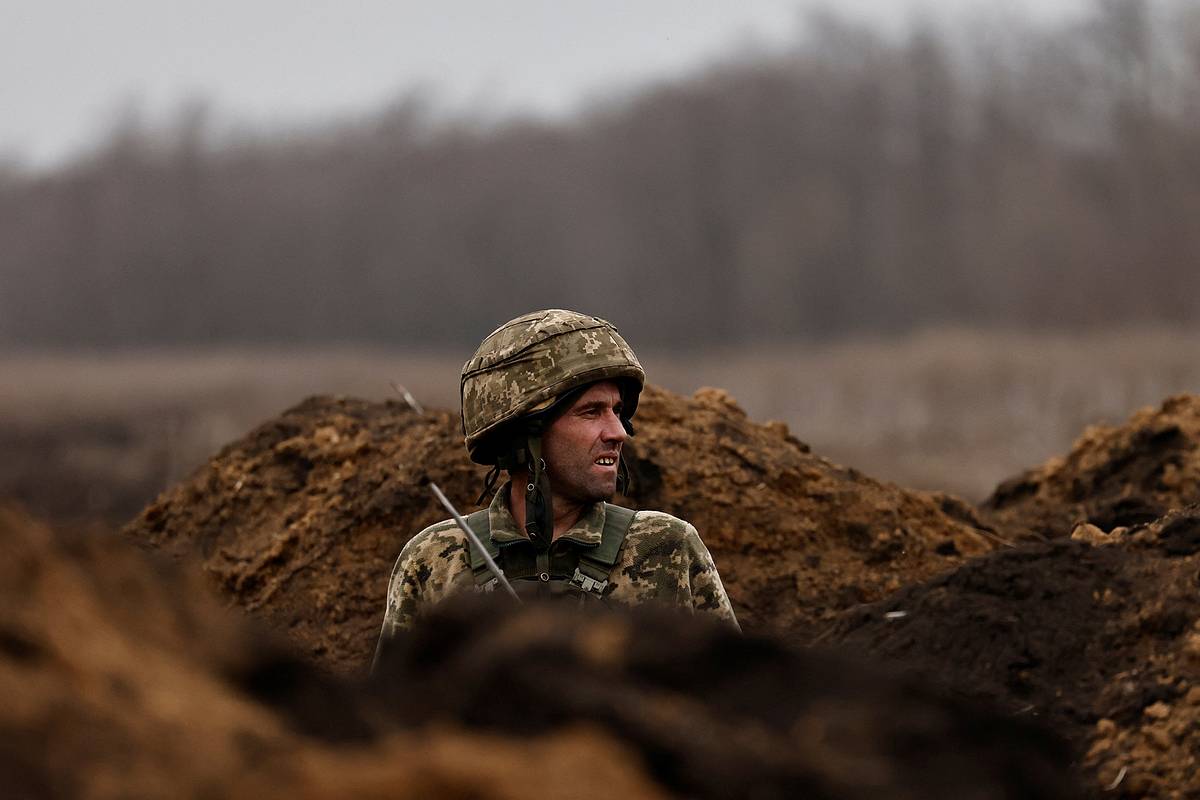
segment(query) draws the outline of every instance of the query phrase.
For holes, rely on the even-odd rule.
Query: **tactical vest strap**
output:
[[[493,559],[499,563],[500,548],[490,537],[490,528],[489,510],[485,508],[467,515],[466,520],[471,529]],[[472,572],[477,586],[482,586],[496,579],[491,573],[482,554],[472,543],[468,542],[470,554]]]
[[[608,577],[617,561],[626,536],[636,511],[605,502],[605,522],[601,536],[601,542],[593,549],[580,549],[579,560],[570,583],[582,591],[601,596],[608,584]],[[491,539],[489,514],[487,508],[467,515],[466,520],[494,560],[505,569],[501,548]],[[474,545],[470,545],[471,567],[476,586],[482,590],[489,590],[495,585],[495,578],[488,569],[484,558]]]
[[[632,522],[635,512],[629,509],[605,502],[605,521],[600,544],[593,550],[582,552],[572,582],[586,591],[601,593],[607,585],[609,575],[616,562],[628,530]]]

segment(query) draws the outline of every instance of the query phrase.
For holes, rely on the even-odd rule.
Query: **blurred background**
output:
[[[841,0],[834,6],[779,1],[531,2],[353,3],[213,0],[193,7],[132,0],[102,5],[69,1],[7,10],[0,51],[0,491],[52,519],[117,524],[246,430],[314,392],[391,398],[402,384],[427,405],[456,407],[459,367],[498,323],[536,307],[570,307],[612,319],[643,357],[652,381],[681,392],[712,384],[727,389],[755,419],[782,419],[819,453],[907,487],[946,489],[980,501],[1001,479],[1065,450],[1086,424],[1114,422],[1175,392],[1200,390],[1200,7],[1185,0],[1046,0],[1031,2]]]

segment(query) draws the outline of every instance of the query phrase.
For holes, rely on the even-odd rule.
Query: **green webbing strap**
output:
[[[601,536],[601,542],[593,549],[581,550],[575,577],[570,581],[584,591],[601,594],[607,585],[609,574],[616,563],[629,528],[636,511],[605,502],[605,522]],[[466,520],[494,560],[500,561],[500,548],[490,537],[490,521],[487,508],[467,515]],[[491,583],[494,579],[479,551],[469,543],[472,570],[476,585],[482,587]],[[545,569],[540,564],[538,570]]]
[[[470,528],[484,545],[493,560],[498,560],[500,549],[490,537],[490,527],[489,512],[486,508],[472,513],[465,518]],[[484,585],[495,579],[489,569],[481,553],[471,543],[467,542],[470,553],[472,571],[477,585]]]
[[[539,553],[539,571],[544,571],[549,559],[543,555],[549,548],[553,540],[554,526],[554,518],[550,480],[542,454],[542,440],[540,432],[530,433],[527,442],[530,461],[528,468],[529,483],[526,488],[526,507],[525,530],[535,548]]]
[[[605,520],[600,543],[595,549],[581,552],[578,569],[585,577],[599,583],[606,583],[612,568],[616,563],[625,538],[636,511],[605,502]],[[593,590],[588,586],[584,585],[585,590]]]

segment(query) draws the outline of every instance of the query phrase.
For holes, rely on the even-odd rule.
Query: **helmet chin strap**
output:
[[[530,433],[527,439],[528,462],[527,466],[528,482],[525,494],[525,529],[536,548],[542,551],[548,550],[553,538],[554,520],[550,480],[541,451],[542,440],[541,431],[537,430]]]
[[[495,468],[489,473],[484,489],[484,494],[489,494],[501,469],[506,470],[515,475],[519,472],[525,473],[525,529],[531,541],[540,553],[548,552],[553,537],[554,519],[550,478],[542,452],[542,438],[545,426],[544,420],[534,419],[527,422],[524,430],[512,439],[509,446],[497,454]],[[479,502],[483,502],[485,496],[481,494]]]

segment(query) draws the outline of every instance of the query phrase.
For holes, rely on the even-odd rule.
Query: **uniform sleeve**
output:
[[[382,635],[389,636],[411,627],[422,598],[422,585],[418,577],[417,566],[407,546],[397,559],[393,567],[386,596]]]
[[[373,664],[377,663],[382,649],[389,640],[401,632],[410,629],[421,612],[468,582],[471,574],[468,551],[463,538],[450,524],[450,528],[440,525],[426,529],[407,543],[394,564],[387,591],[383,622]]]
[[[739,631],[741,630],[711,555],[701,539],[695,527],[688,522],[686,530],[685,540],[690,556],[689,576],[692,604],[695,610],[713,615],[731,625]]]

